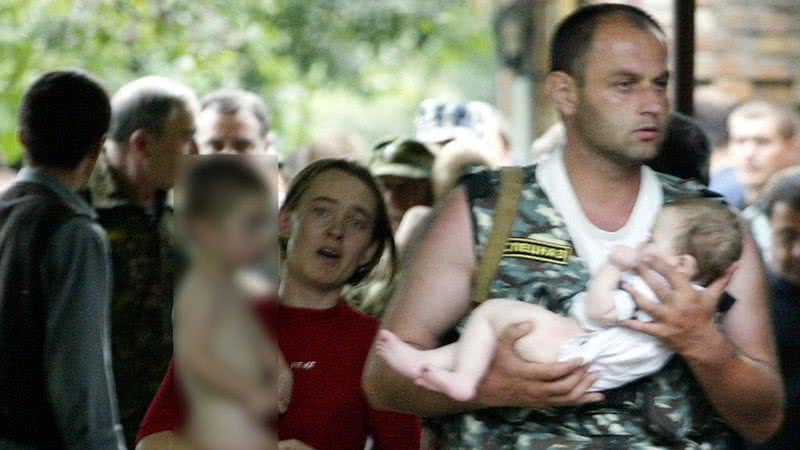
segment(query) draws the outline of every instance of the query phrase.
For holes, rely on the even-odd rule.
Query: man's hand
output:
[[[705,289],[695,289],[687,276],[679,272],[658,255],[644,255],[637,271],[659,299],[660,303],[656,303],[649,300],[629,285],[623,286],[631,295],[641,310],[647,313],[653,318],[653,322],[642,322],[633,320],[625,321],[624,325],[632,329],[657,337],[671,350],[689,359],[696,358],[701,359],[707,342],[719,333],[714,323],[714,318],[719,300],[726,288],[735,270],[735,265],[730,268],[721,276]],[[661,275],[666,281],[659,279],[656,273]]]
[[[278,443],[278,450],[315,450],[315,449],[300,441],[295,439],[288,440],[283,440]]]
[[[529,333],[532,325],[527,322],[509,326],[500,337],[492,364],[478,387],[476,401],[486,407],[523,407],[544,408],[556,406],[573,406],[603,400],[604,396],[599,393],[586,393],[597,379],[598,375],[587,373],[588,367],[578,360],[548,364],[527,362],[518,356],[513,349],[515,342]]]

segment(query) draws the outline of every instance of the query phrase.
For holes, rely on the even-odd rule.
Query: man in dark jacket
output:
[[[111,287],[110,255],[106,235],[96,222],[96,213],[76,192],[85,186],[94,166],[109,126],[110,106],[106,92],[92,77],[77,71],[59,71],[46,74],[33,83],[23,99],[19,114],[19,140],[25,148],[26,164],[15,182],[0,198],[0,362],[0,449],[124,449],[111,367],[108,317]]]

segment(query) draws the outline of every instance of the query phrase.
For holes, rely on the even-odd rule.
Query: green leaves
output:
[[[73,0],[3,0],[0,9],[0,148],[10,161],[18,160],[21,152],[15,138],[17,107],[27,85],[39,74],[56,68],[79,67],[95,73],[112,93],[127,81],[150,73],[179,79],[203,94],[222,86],[239,86],[263,94],[273,111],[276,131],[281,138],[281,150],[286,154],[318,133],[335,129],[361,132],[369,142],[383,135],[410,133],[414,107],[424,96],[435,95],[491,99],[493,81],[494,57],[489,13],[473,11],[468,0]]]

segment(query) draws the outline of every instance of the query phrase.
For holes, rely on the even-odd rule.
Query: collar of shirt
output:
[[[87,202],[78,194],[70,189],[55,177],[40,168],[32,167],[25,167],[17,174],[17,181],[22,182],[30,182],[40,184],[51,190],[71,209],[78,214],[86,216],[93,220],[97,220],[97,214]]]
[[[124,206],[136,205],[135,197],[136,198],[134,186],[116,169],[109,162],[106,154],[104,150],[100,155],[95,166],[87,186],[91,200],[92,205],[96,208],[101,209],[109,209]]]

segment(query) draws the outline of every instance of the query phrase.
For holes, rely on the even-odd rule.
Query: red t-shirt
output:
[[[420,448],[421,422],[419,418],[395,413],[376,411],[368,405],[361,386],[361,377],[368,352],[379,326],[377,321],[354,310],[342,302],[330,309],[322,310],[276,306],[275,302],[263,302],[256,305],[255,310],[259,318],[277,334],[279,348],[292,370],[294,381],[291,402],[287,411],[278,420],[279,440],[297,439],[318,450],[363,450],[368,436],[373,438],[376,450],[407,450]],[[186,407],[171,363],[165,377],[143,420],[137,438],[137,442],[146,436],[179,427],[185,419]]]

